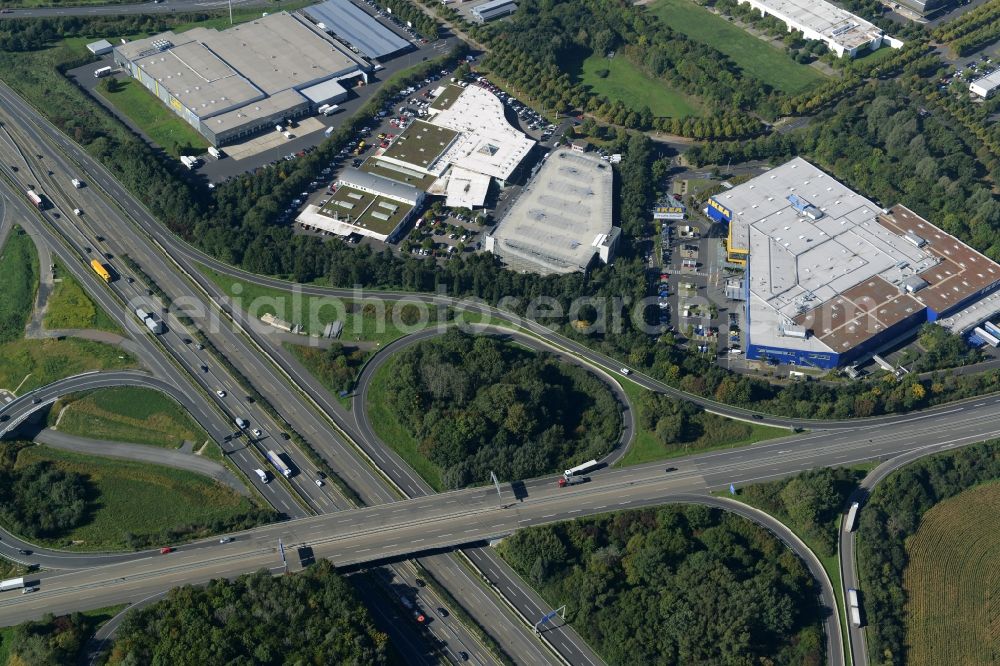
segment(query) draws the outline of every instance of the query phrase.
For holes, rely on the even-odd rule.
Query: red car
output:
[[[160,554],[166,554],[170,553],[174,551],[174,547],[162,547],[160,550]]]

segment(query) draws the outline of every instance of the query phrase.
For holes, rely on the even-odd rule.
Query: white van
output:
[[[254,470],[260,479],[262,483],[267,484],[270,480],[267,473],[263,470],[258,468]]]

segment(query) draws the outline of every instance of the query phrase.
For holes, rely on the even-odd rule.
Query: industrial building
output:
[[[365,169],[409,179],[425,177],[431,183],[428,188],[431,193],[446,195],[448,207],[483,207],[491,181],[495,179],[503,187],[513,176],[536,142],[506,122],[503,103],[493,94],[478,86],[461,87],[450,85],[436,89],[429,120],[415,120],[383,151],[372,157]]]
[[[974,81],[970,85],[970,91],[974,94],[979,96],[985,99],[991,97],[1000,87],[1000,69],[989,74]]]
[[[392,242],[397,239],[403,228],[424,200],[425,193],[413,186],[378,175],[349,168],[344,170],[338,178],[336,191],[322,207],[311,204],[296,218],[297,222],[308,228],[344,236],[356,234],[373,238],[385,242]]]
[[[1000,287],[1000,266],[901,205],[886,210],[853,191],[799,157],[745,183],[710,198],[705,214],[730,226],[726,244],[730,261],[744,266],[746,358],[821,368],[833,368],[853,361],[910,332],[921,323],[938,321],[968,308]]]
[[[96,56],[101,56],[112,52],[113,46],[108,40],[104,39],[87,44],[87,49]]]
[[[470,13],[473,19],[479,23],[485,23],[495,19],[507,16],[517,11],[517,4],[512,0],[491,0],[471,8]]]
[[[739,0],[740,4],[748,3],[755,9],[761,12],[762,16],[770,15],[784,22],[790,31],[795,30],[801,31],[806,39],[817,40],[826,43],[829,49],[841,57],[845,56],[852,57],[866,50],[876,50],[882,45],[884,37],[883,31],[869,22],[841,8],[823,0]]]
[[[562,147],[552,152],[498,225],[493,234],[484,237],[484,249],[498,255],[511,269],[545,275],[586,271],[596,257],[606,263],[612,261],[621,229],[612,225],[613,168],[596,155],[582,154]]]
[[[898,0],[898,4],[911,10],[923,16],[927,16],[947,7],[952,4],[952,0]]]
[[[315,23],[319,28],[338,37],[354,47],[368,58],[381,60],[413,47],[411,43],[394,32],[375,18],[348,0],[325,0],[327,1],[303,9],[302,13]]]
[[[115,47],[114,60],[217,147],[273,127],[285,120],[307,115],[320,105],[347,98],[347,80],[367,80],[370,65],[309,21],[297,15],[281,12],[223,30],[196,28],[179,34],[168,32]]]

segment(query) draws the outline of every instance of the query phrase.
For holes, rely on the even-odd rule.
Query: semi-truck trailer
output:
[[[25,586],[25,579],[23,578],[18,578],[8,579],[0,581],[0,592],[24,588]]]
[[[859,629],[862,625],[860,611],[859,607],[851,607],[850,610],[851,620],[853,625]]]
[[[34,191],[29,189],[27,192],[27,196],[28,198],[36,208],[40,209],[44,208],[44,201],[41,195]]]
[[[279,454],[269,449],[266,454],[268,459],[271,463],[284,477],[288,478],[292,476],[292,470],[284,461]]]
[[[595,458],[582,464],[564,471],[564,478],[568,480],[572,477],[583,474],[586,472],[591,470],[598,466],[598,462]]]
[[[107,283],[111,283],[111,275],[107,268],[97,259],[93,259],[91,262],[91,266],[94,271]]]
[[[856,523],[858,513],[860,506],[859,502],[853,502],[850,507],[847,517],[844,523],[844,531],[849,532],[853,531]]]
[[[848,603],[852,624],[856,627],[862,627],[858,590],[852,588],[847,590]]]
[[[154,319],[151,316],[144,319],[144,323],[147,327],[154,335],[158,335],[164,332],[164,327],[162,322]]]
[[[144,321],[144,320],[151,315],[142,308],[136,308],[135,313],[137,317],[140,321]]]

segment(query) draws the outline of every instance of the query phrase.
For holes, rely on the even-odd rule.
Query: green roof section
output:
[[[430,106],[430,108],[440,111],[447,109],[456,101],[463,91],[463,87],[452,84],[444,85],[444,91],[436,97]]]
[[[394,159],[426,169],[438,159],[458,136],[458,132],[431,124],[421,120],[416,120],[399,136],[380,157],[388,159]]]

